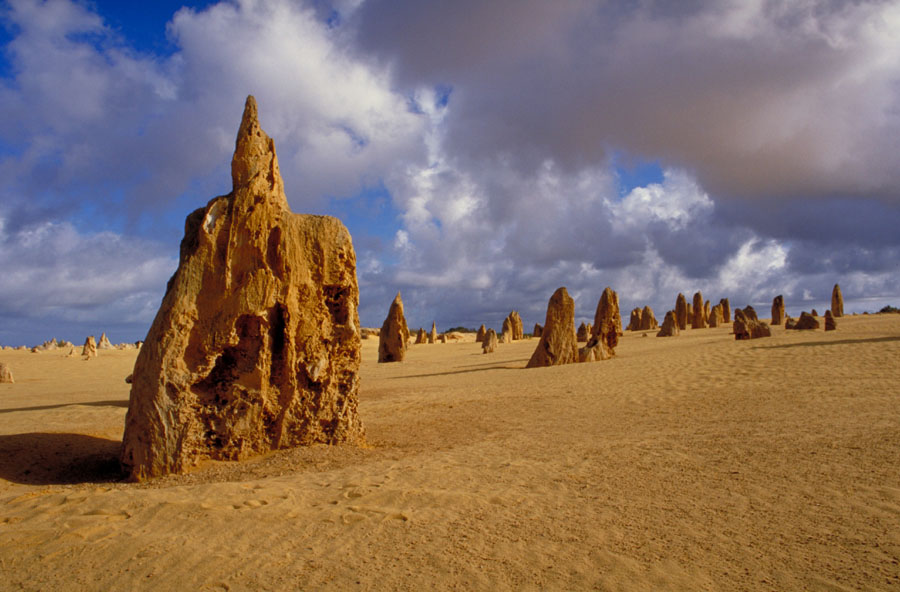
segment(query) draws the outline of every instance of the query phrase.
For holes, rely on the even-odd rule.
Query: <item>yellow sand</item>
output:
[[[78,590],[501,589],[704,590],[899,590],[900,574],[900,314],[840,318],[838,332],[788,332],[776,327],[772,338],[735,343],[727,328],[686,331],[674,339],[626,333],[613,361],[525,371],[536,339],[505,345],[487,356],[472,342],[413,346],[403,364],[376,364],[377,339],[364,340],[360,412],[368,430],[369,449],[317,447],[281,452],[243,463],[212,463],[189,475],[139,485],[115,482],[115,457],[122,430],[134,352],[104,351],[91,362],[54,353],[0,352],[15,374],[16,384],[0,386],[0,589]]]

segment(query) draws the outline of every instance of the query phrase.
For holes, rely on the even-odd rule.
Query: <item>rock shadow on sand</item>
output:
[[[479,372],[494,370],[519,370],[523,368],[523,366],[511,366],[507,364],[493,365],[486,367],[458,370],[421,374],[391,377],[391,379],[396,380],[442,376]]]
[[[0,436],[0,478],[16,483],[30,485],[55,485],[89,483],[104,483],[120,481],[124,478],[118,458],[122,441],[113,440],[80,434],[64,433],[25,433]]]
[[[868,343],[882,343],[896,341],[900,341],[900,335],[896,336],[890,336],[856,339],[850,339],[804,342],[774,345],[761,345],[754,348],[771,349],[791,348],[802,347],[831,346],[838,345],[854,345]]]
[[[13,412],[34,411],[40,411],[75,406],[79,405],[97,407],[120,407],[127,408],[129,404],[129,399],[124,399],[120,400],[95,401],[76,403],[67,403],[50,405],[12,408],[0,409],[0,414]]]

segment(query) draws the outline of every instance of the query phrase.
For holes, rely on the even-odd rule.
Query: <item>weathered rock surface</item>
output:
[[[842,317],[844,305],[842,294],[839,284],[835,284],[833,288],[831,303],[831,311],[833,317]]]
[[[706,324],[704,318],[703,300],[702,293],[699,291],[694,294],[693,299],[692,310],[693,314],[691,320],[691,329],[706,328]]]
[[[806,312],[801,312],[801,314],[795,325],[790,328],[797,330],[819,330],[820,324],[817,318],[811,314]]]
[[[751,320],[758,321],[758,316],[754,308],[750,304],[741,310],[744,316]],[[734,316],[737,318],[737,315]]]
[[[785,310],[783,295],[778,295],[773,300],[771,312],[771,325],[780,325],[784,322]]]
[[[524,338],[524,329],[523,322],[518,312],[514,310],[508,315],[512,332],[511,332],[511,340],[520,340]]]
[[[100,350],[107,350],[114,349],[105,332],[101,334],[101,338],[97,344],[97,348]]]
[[[721,304],[717,304],[711,308],[709,315],[708,322],[708,326],[711,328],[715,328],[723,325],[724,321]]]
[[[430,332],[428,335],[428,343],[432,344],[436,343],[438,334],[437,335],[436,327],[436,323],[433,321],[432,327]]]
[[[730,304],[728,298],[722,298],[719,303],[722,307],[722,311],[723,323],[732,323],[731,314],[731,309]]]
[[[536,348],[526,367],[531,368],[567,364],[576,362],[578,352],[574,322],[574,300],[569,296],[565,287],[561,287],[554,292],[549,301],[542,335]]]
[[[11,384],[15,382],[11,369],[7,364],[0,362],[0,383],[7,383]]]
[[[543,329],[542,325],[536,323],[534,327],[532,335],[537,338],[541,337]]]
[[[576,334],[576,338],[578,342],[587,342],[590,337],[588,326],[582,322],[578,328]]]
[[[646,305],[641,312],[641,319],[640,330],[655,330],[659,328],[659,326],[652,309],[649,305]]]
[[[680,333],[677,322],[675,311],[670,311],[667,312],[662,326],[657,333],[657,337],[661,337],[678,336]]]
[[[736,340],[754,339],[758,338],[771,336],[771,330],[768,324],[759,321],[746,315],[745,310],[736,309],[734,317],[733,330]]]
[[[831,310],[826,310],[824,320],[824,331],[831,331],[836,330],[836,322],[833,314]]]
[[[416,337],[415,344],[425,344],[428,340],[428,336],[424,329],[425,328],[420,328],[417,333]]]
[[[502,325],[501,334],[499,337],[499,343],[511,343],[513,340],[513,334],[514,330],[512,325],[512,321],[508,315],[504,320]]]
[[[379,332],[379,352],[378,363],[399,362],[403,360],[408,347],[409,331],[405,317],[401,294],[398,292],[389,309],[388,314]]]
[[[93,358],[97,356],[97,347],[96,342],[94,336],[88,336],[85,341],[82,351],[82,355],[85,359],[89,359]]]
[[[617,345],[621,327],[621,320],[619,308],[619,300],[617,294],[610,287],[606,287],[603,292],[597,306],[593,325],[592,336],[601,340],[609,351],[609,355],[614,355],[614,350]]]
[[[641,325],[641,321],[642,309],[637,307],[631,311],[629,323],[625,330],[636,331],[640,330]]]
[[[817,317],[819,316],[817,311],[815,310],[817,309],[812,309],[810,313],[813,317]]]
[[[683,293],[679,293],[676,299],[675,312],[676,321],[677,325],[680,330],[685,330],[687,326],[688,316],[688,304]]]
[[[482,323],[476,333],[476,342],[478,343],[482,343],[486,334],[486,329],[484,325]]]
[[[498,345],[498,338],[494,329],[488,329],[481,343],[482,343],[483,354],[492,353],[497,349]]]
[[[216,198],[187,217],[178,266],[136,361],[120,459],[130,478],[138,480],[184,470],[204,459],[235,460],[276,449],[315,443],[360,443],[365,435],[357,412],[360,345],[356,259],[350,235],[341,222],[332,217],[293,214],[288,207],[273,142],[259,126],[255,99],[248,96],[232,162],[232,192]],[[385,326],[403,349],[408,335],[398,295],[398,313]]]
[[[704,324],[708,326],[708,321],[710,314],[711,307],[710,306],[710,300],[705,300],[703,308],[703,318]]]

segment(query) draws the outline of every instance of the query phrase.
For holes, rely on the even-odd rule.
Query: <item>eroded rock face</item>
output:
[[[511,343],[513,340],[513,329],[512,322],[509,316],[504,319],[504,320],[499,338],[499,343]]]
[[[820,328],[820,324],[817,318],[811,314],[804,311],[797,320],[795,325],[792,328],[796,330],[815,330]]]
[[[707,300],[704,302],[703,313],[703,319],[705,324],[708,325],[708,321],[710,314],[711,307],[710,306],[710,302],[711,301]]]
[[[409,339],[409,331],[405,317],[401,293],[398,292],[389,309],[388,314],[379,332],[379,363],[399,362],[404,359]]]
[[[0,362],[0,383],[7,383],[11,384],[15,382],[12,372],[10,368],[7,364]]]
[[[723,323],[732,323],[731,314],[731,309],[730,304],[728,298],[722,298],[719,303],[722,307],[722,311]]]
[[[721,304],[717,304],[711,308],[709,315],[708,322],[708,326],[711,328],[715,328],[723,325],[724,323],[722,308]]]
[[[590,336],[588,327],[585,323],[581,323],[576,332],[576,338],[578,342],[587,342]]]
[[[604,343],[610,355],[614,355],[614,350],[618,343],[618,337],[621,333],[621,321],[618,296],[610,287],[606,287],[603,292],[597,306],[593,325],[592,336],[597,338]]]
[[[486,330],[484,324],[482,324],[479,328],[476,333],[476,342],[478,343],[482,343],[486,334]]]
[[[704,318],[704,304],[702,295],[700,291],[695,293],[693,298],[692,311],[693,313],[691,321],[691,329],[706,328],[706,324]]]
[[[641,319],[640,330],[656,330],[659,326],[652,309],[649,305],[646,305],[641,312]]]
[[[818,317],[819,316],[817,311],[815,310],[817,309],[812,309],[810,314],[814,317]]]
[[[749,319],[756,321],[758,320],[758,316],[754,308],[750,304],[742,310],[743,315]],[[734,316],[737,318],[737,315]]]
[[[657,337],[679,336],[680,332],[677,323],[675,311],[667,311],[663,324],[657,334]]]
[[[733,325],[733,330],[736,340],[754,339],[758,338],[771,336],[771,330],[768,324],[761,322],[754,318],[749,317],[746,313],[746,310],[736,309]]]
[[[831,311],[833,317],[842,317],[844,305],[842,294],[839,284],[835,284],[833,288],[831,303]]]
[[[830,310],[826,310],[825,314],[824,327],[824,331],[831,331],[836,330],[836,322],[833,314]]]
[[[340,221],[330,217],[293,214],[288,207],[273,142],[259,126],[255,100],[248,96],[232,162],[232,193],[216,198],[187,217],[179,264],[135,364],[121,457],[122,464],[131,478],[139,480],[184,470],[203,459],[236,460],[275,449],[315,443],[359,443],[365,435],[357,412],[360,341],[355,253],[349,233]],[[404,349],[408,335],[398,295],[399,314],[391,315],[385,326]]]
[[[432,344],[436,343],[438,334],[437,333],[436,328],[436,324],[434,321],[430,332],[428,336],[428,343]]]
[[[85,359],[89,359],[93,358],[97,356],[97,347],[96,342],[94,336],[88,336],[85,341],[82,351],[82,355]]]
[[[773,300],[771,312],[771,321],[772,325],[780,325],[784,322],[785,314],[785,308],[783,295],[778,295]]]
[[[481,343],[482,343],[483,354],[492,353],[497,349],[498,345],[498,338],[495,331],[492,329],[488,329]]]
[[[641,322],[642,308],[634,308],[630,314],[630,318],[628,326],[627,325],[626,330],[633,331],[639,331],[641,326]]]
[[[533,354],[526,367],[530,368],[567,364],[576,362],[578,353],[574,322],[574,300],[569,296],[565,287],[560,287],[551,297],[548,303],[547,313],[541,338]]]
[[[536,323],[534,327],[532,335],[537,338],[541,337],[543,329],[542,325]]]
[[[113,349],[113,346],[109,340],[104,332],[101,334],[101,338],[97,344],[97,348],[101,350],[106,350]]]
[[[416,337],[415,344],[423,344],[427,343],[428,338],[427,334],[424,329],[425,328],[420,328],[417,333]]]
[[[683,293],[679,293],[676,299],[675,314],[677,326],[681,330],[685,330],[687,326],[688,316],[688,304]]]
[[[524,328],[522,319],[517,311],[513,310],[508,316],[510,322],[511,332],[511,340],[520,340],[524,338]]]

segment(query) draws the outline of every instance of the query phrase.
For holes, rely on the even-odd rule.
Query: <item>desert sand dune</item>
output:
[[[231,589],[436,589],[897,590],[900,586],[900,315],[843,316],[837,331],[789,331],[774,326],[772,338],[735,342],[728,325],[659,340],[654,332],[625,332],[611,361],[524,370],[538,340],[514,341],[486,357],[474,342],[410,347],[402,364],[377,364],[378,339],[364,339],[359,411],[367,432],[367,448],[321,446],[278,452],[242,463],[210,463],[189,474],[134,484],[117,482],[116,461],[130,386],[125,383],[137,352],[110,350],[89,361],[54,353],[0,352],[15,374],[16,384],[0,384],[0,589]]]

